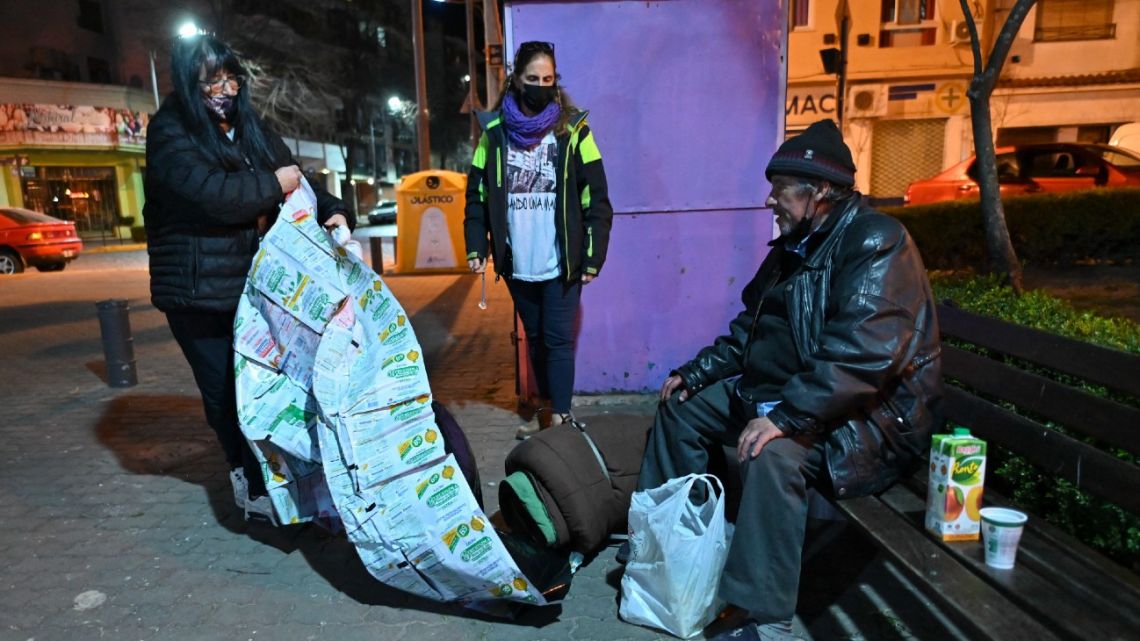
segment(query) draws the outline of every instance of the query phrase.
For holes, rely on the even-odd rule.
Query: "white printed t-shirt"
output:
[[[557,278],[560,272],[555,222],[556,196],[556,167],[557,143],[554,135],[550,131],[535,148],[524,150],[509,146],[507,157],[507,198],[508,242],[511,248],[513,269],[512,278],[535,282]]]

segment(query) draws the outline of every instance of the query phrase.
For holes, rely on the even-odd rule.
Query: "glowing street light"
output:
[[[396,111],[400,111],[403,106],[403,101],[397,96],[393,96],[389,98],[388,103],[389,110]]]
[[[200,29],[193,21],[187,21],[180,26],[178,30],[178,35],[182,38],[189,38],[206,33]]]

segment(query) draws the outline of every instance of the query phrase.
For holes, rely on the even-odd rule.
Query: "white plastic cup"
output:
[[[1028,518],[1026,514],[1016,510],[996,507],[989,507],[980,509],[982,537],[985,553],[985,564],[996,569],[1013,569],[1019,541]]]

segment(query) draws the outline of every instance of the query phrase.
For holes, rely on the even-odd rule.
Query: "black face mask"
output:
[[[557,90],[556,86],[544,86],[528,84],[522,84],[522,95],[525,106],[532,111],[537,112],[543,111],[555,97]]]

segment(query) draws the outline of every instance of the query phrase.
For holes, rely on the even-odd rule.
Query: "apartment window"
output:
[[[925,46],[935,44],[938,25],[934,20],[935,0],[881,0],[881,25],[879,47]]]
[[[1035,41],[1064,41],[1114,38],[1115,34],[1115,25],[1113,21],[1114,0],[1039,0],[1037,4],[1037,18],[1035,32]]]
[[[793,0],[791,7],[792,13],[792,25],[793,29],[806,29],[811,27],[810,14],[810,0]]]
[[[925,21],[934,19],[934,0],[882,0],[882,22],[900,25],[919,25]]]
[[[77,21],[79,27],[98,33],[103,33],[103,17],[100,3],[96,0],[79,0],[79,15]]]

